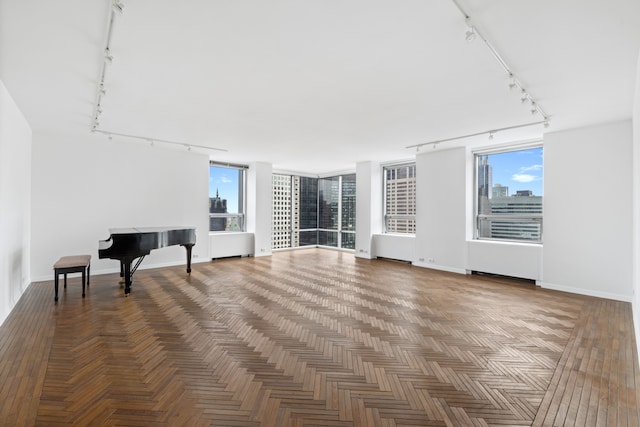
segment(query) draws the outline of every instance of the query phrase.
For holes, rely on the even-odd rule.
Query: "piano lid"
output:
[[[109,231],[110,234],[127,234],[150,233],[159,233],[168,231],[179,230],[183,230],[196,229],[196,227],[174,226],[164,226],[160,227],[130,227],[110,228]]]

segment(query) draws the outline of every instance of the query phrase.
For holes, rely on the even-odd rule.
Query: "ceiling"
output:
[[[275,169],[321,174],[332,171],[353,170],[357,161],[387,161],[411,158],[416,152],[406,146],[543,120],[540,114],[531,115],[529,103],[521,104],[519,90],[509,90],[509,76],[480,37],[467,43],[465,17],[453,0],[130,0],[121,0],[125,11],[114,16],[110,46],[113,61],[106,69],[99,130],[227,150],[205,150],[216,160],[232,162],[270,161]],[[631,118],[640,41],[640,0],[539,0],[531,3],[509,0],[457,0],[481,35],[492,45],[525,89],[551,118],[549,131]],[[65,133],[90,140],[107,136],[90,132],[106,43],[111,0],[0,0],[0,77],[35,132]],[[539,138],[544,130],[540,124],[497,134],[496,140]],[[146,141],[114,136],[114,143],[140,144]],[[490,144],[486,135],[462,142]]]

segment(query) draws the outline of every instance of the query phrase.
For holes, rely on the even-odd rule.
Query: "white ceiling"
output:
[[[267,161],[276,169],[317,173],[353,169],[356,162],[367,160],[385,161],[409,158],[416,152],[409,145],[542,120],[520,103],[519,94],[508,90],[508,77],[482,40],[465,42],[465,18],[452,0],[122,0],[125,13],[116,16],[110,47],[115,60],[106,70],[106,90],[100,122],[101,130],[226,149],[227,153],[210,151],[217,160],[238,162]],[[636,0],[458,0],[482,35],[493,45],[525,87],[552,118],[550,131],[630,118],[640,42],[640,1]],[[110,0],[0,0],[0,77],[36,132],[59,132],[88,138],[107,138],[90,132],[110,10]],[[503,134],[502,138],[535,138],[543,132],[542,125]],[[144,142],[115,137],[130,145]]]

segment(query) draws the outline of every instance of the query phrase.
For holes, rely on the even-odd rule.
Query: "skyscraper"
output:
[[[227,213],[227,200],[219,198],[218,190],[216,190],[216,197],[210,199],[210,204],[209,213]],[[227,218],[218,218],[210,216],[210,231],[225,231],[227,228]]]
[[[276,249],[292,247],[292,237],[291,232],[293,228],[293,220],[292,201],[295,205],[295,201],[292,197],[292,177],[287,175],[272,174],[272,181],[273,202],[272,211],[272,248]]]
[[[386,213],[387,217],[386,222],[386,228],[387,232],[398,233],[415,233],[416,197],[416,169],[415,164],[410,164],[391,168],[385,169],[385,175]]]

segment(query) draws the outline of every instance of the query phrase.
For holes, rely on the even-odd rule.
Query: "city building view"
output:
[[[385,204],[385,231],[388,233],[404,233],[415,234],[416,230],[416,168],[415,163],[388,167],[384,168]]]
[[[494,172],[492,162],[492,158],[501,154],[477,155],[477,186],[478,190],[477,205],[477,238],[483,238],[539,242],[542,240],[542,227],[543,199],[542,195],[535,195],[533,190],[527,189],[516,190],[514,194],[510,194],[509,186],[493,183]],[[534,166],[519,166],[518,171],[535,170],[538,175],[512,173],[511,179],[523,185],[534,183],[541,180],[541,165]],[[516,169],[510,168],[513,173]]]
[[[222,166],[215,164],[211,164],[209,175],[209,231],[244,231],[244,179],[246,167],[226,165]]]
[[[300,246],[319,245],[355,249],[355,174],[325,178],[314,178],[291,175],[273,174],[272,181],[273,200],[272,209],[272,249],[281,249]]]

